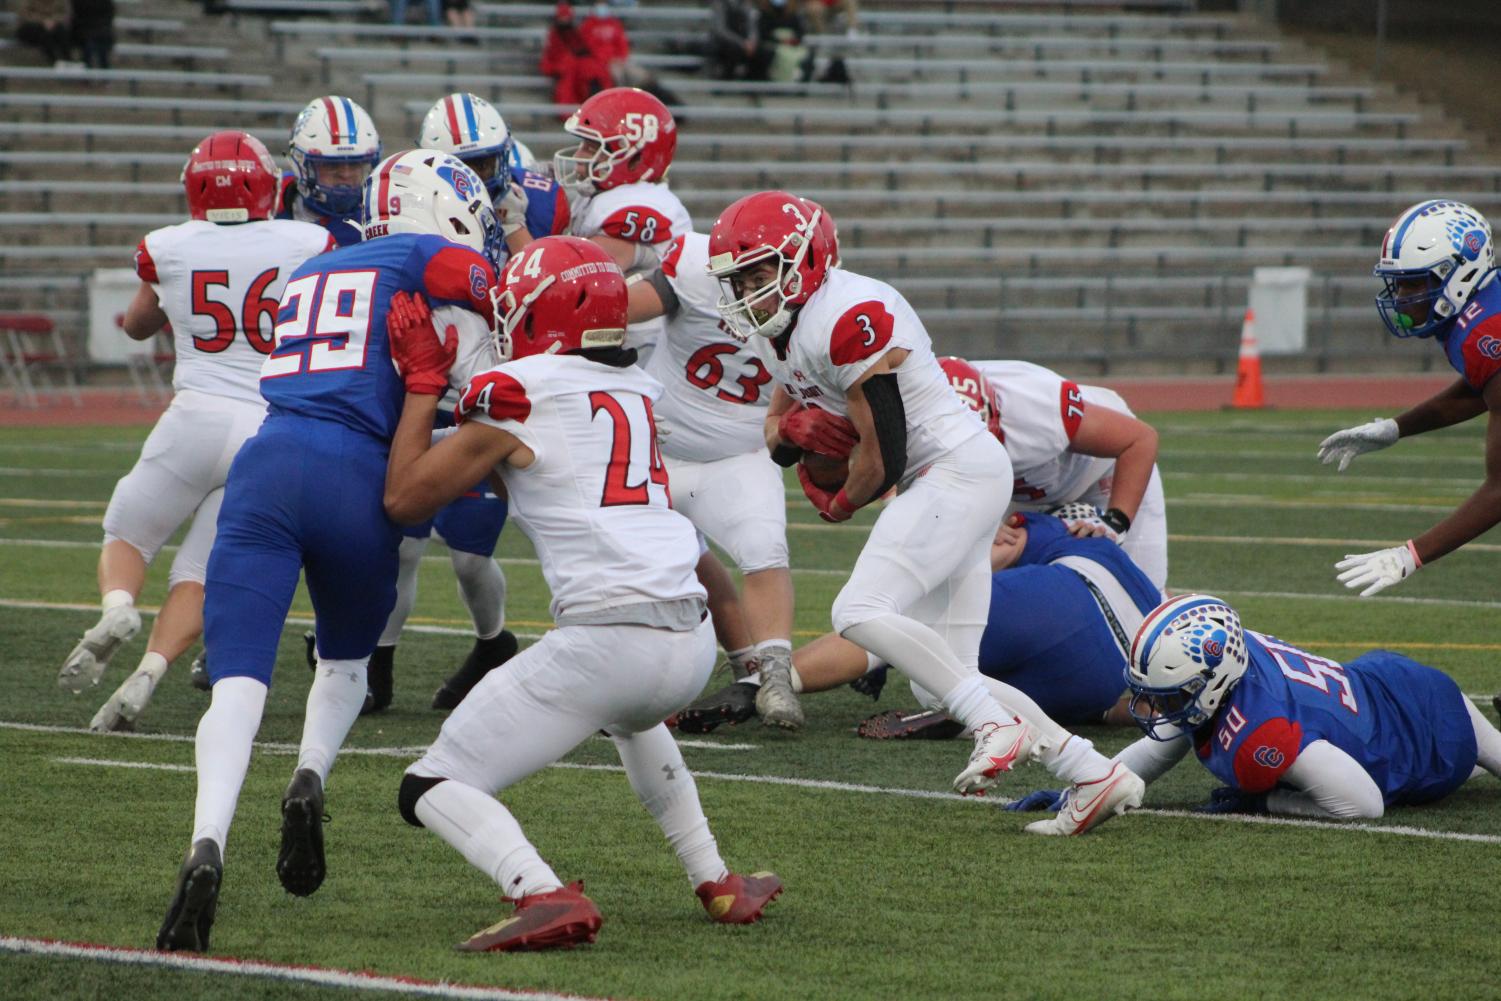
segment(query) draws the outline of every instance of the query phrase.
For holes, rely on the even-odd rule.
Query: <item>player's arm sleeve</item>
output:
[[[1236,789],[1253,794],[1268,792],[1274,789],[1299,756],[1302,740],[1302,729],[1299,723],[1279,716],[1268,719],[1238,737],[1233,756],[1233,769]]]
[[[1466,382],[1477,391],[1482,391],[1501,369],[1501,315],[1487,316],[1467,333],[1461,347]]]
[[[1191,742],[1187,735],[1180,733],[1175,739],[1164,741],[1143,737],[1120,751],[1113,760],[1123,764],[1149,784],[1168,772],[1187,754]]]
[[[1327,741],[1316,740],[1309,743],[1282,776],[1282,782],[1295,788],[1271,790],[1267,798],[1267,808],[1270,813],[1329,819],[1379,819],[1384,813],[1384,799],[1381,790],[1369,774],[1353,757]]]
[[[906,416],[896,374],[890,372],[869,377],[862,385],[864,394],[869,407],[883,465],[884,479],[872,496],[880,497],[897,484],[905,473],[907,450]]]
[[[660,300],[661,310],[657,315],[666,316],[673,316],[680,310],[681,304],[675,288],[671,281],[664,274],[661,269],[651,272],[645,276],[645,282],[649,284]]]

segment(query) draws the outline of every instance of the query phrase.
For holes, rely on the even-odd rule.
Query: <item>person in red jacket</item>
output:
[[[557,5],[541,58],[540,71],[555,80],[553,98],[554,104],[576,107],[592,94],[615,86],[609,67],[609,56],[596,51],[592,38],[597,29],[586,32],[576,23],[572,5],[565,2]],[[590,18],[589,21],[613,21],[619,26],[618,20],[611,18]],[[621,44],[625,44],[623,26],[619,31]]]

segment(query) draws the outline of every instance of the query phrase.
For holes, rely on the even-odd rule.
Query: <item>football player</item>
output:
[[[284,176],[277,217],[317,223],[331,231],[340,247],[362,240],[360,212],[362,186],[381,157],[381,140],[371,117],[360,105],[346,97],[331,95],[312,100],[297,116],[290,135],[288,154],[294,170]]]
[[[283,799],[278,877],[289,893],[313,894],[325,877],[322,829],[324,782],[366,696],[366,665],[394,603],[399,530],[382,509],[386,462],[406,391],[388,345],[386,317],[397,292],[421,292],[442,323],[459,331],[460,372],[473,372],[494,359],[489,321],[500,230],[481,180],[457,159],[437,151],[412,150],[385,159],[367,181],[364,201],[365,241],[327,253],[299,268],[286,285],[277,316],[274,348],[262,367],[261,390],[269,405],[267,420],[237,455],[229,475],[207,576],[204,615],[212,698],[197,730],[198,789],[190,848],[156,943],[163,949],[206,950],[222,875],[223,849],[264,707],[281,633],[300,572],[304,571],[316,615],[318,670],[310,688],[298,762]],[[440,394],[448,383],[435,374],[429,390]]]
[[[150,434],[134,467],[116,486],[104,518],[104,543],[97,572],[104,613],[67,657],[57,680],[75,693],[98,683],[110,658],[141,626],[135,606],[149,566],[167,539],[190,517],[193,522],[171,565],[168,596],[153,626],[142,662],[93,717],[90,728],[102,731],[132,728],[170,664],[194,642],[202,629],[203,584],[228,468],[239,447],[258,428],[266,409],[259,390],[260,365],[272,346],[271,328],[282,289],[297,266],[333,245],[328,231],[303,222],[272,220],[278,180],[275,166],[262,142],[243,132],[225,131],[208,136],[191,152],[182,174],[191,221],[149,232],[136,248],[135,265],[140,284],[122,319],[125,333],[137,341],[152,338],[170,322],[176,350],[173,400]]]
[[[624,347],[628,297],[624,277],[605,250],[581,238],[551,237],[534,243],[504,268],[496,302],[502,364],[472,380],[462,394],[458,432],[430,448],[436,390],[453,348],[420,314],[392,333],[409,388],[391,457],[385,504],[392,517],[405,522],[425,518],[478,479],[491,473],[503,480],[518,523],[534,543],[550,590],[556,627],[498,671],[487,674],[447,720],[432,748],[408,770],[399,790],[399,809],[409,824],[431,828],[516,901],[515,915],[477,933],[458,947],[470,951],[552,948],[593,941],[603,919],[578,882],[565,887],[494,795],[550,764],[602,728],[613,739],[634,790],[662,828],[713,921],[753,922],[782,886],[770,872],[744,877],[727,871],[702,811],[691,774],[662,720],[703,685],[714,663],[714,636],[705,611],[705,592],[693,575],[700,549],[691,524],[671,509],[668,475],[657,448],[652,405],[662,387],[634,364],[635,352]]]
[[[905,673],[976,734],[973,756],[953,783],[961,793],[983,792],[1017,761],[1037,755],[1051,771],[1076,785],[1078,807],[1062,817],[1055,833],[1080,833],[1140,801],[1141,780],[1050,720],[1028,697],[1001,682],[982,678],[977,669],[979,643],[987,614],[990,573],[985,548],[998,532],[1013,481],[1006,451],[949,387],[918,316],[894,287],[838,268],[817,206],[783,191],[747,195],[724,210],[711,231],[708,266],[723,288],[720,313],[734,331],[753,338],[778,382],[764,427],[768,449],[779,464],[796,464],[805,492],[826,521],[841,522],[895,486],[899,492],[882,510],[832,611],[835,631]],[[821,488],[800,458],[803,451],[848,454],[848,473],[842,488]]]
[[[1191,752],[1225,786],[1215,791],[1203,812],[1272,813],[1321,818],[1378,819],[1388,806],[1428,803],[1451,793],[1481,769],[1501,777],[1501,735],[1446,674],[1393,652],[1375,649],[1343,664],[1306,652],[1265,634],[1243,629],[1237,613],[1217,597],[1187,594],[1166,602],[1147,617],[1133,642],[1126,680],[1133,694],[1131,712],[1148,735],[1116,756],[1150,783]]]
[[[1161,591],[1166,585],[1168,558],[1165,499],[1156,461],[1158,439],[1154,428],[1134,416],[1119,395],[1102,387],[1082,386],[1040,366],[1018,361],[967,361],[952,357],[939,360],[955,391],[973,407],[1006,448],[1014,469],[1013,510],[1050,511],[1065,505],[1086,504],[1102,513],[1073,522],[1076,531],[1093,531],[1114,537]]]
[[[980,642],[978,667],[982,675],[1002,681],[1025,693],[1048,715],[1064,725],[1104,722],[1108,725],[1134,726],[1126,709],[1122,677],[1130,641],[1141,621],[1161,600],[1157,587],[1120,547],[1101,537],[1074,537],[1060,518],[1038,513],[1009,514],[990,548],[991,581],[990,614]],[[877,658],[832,632],[798,649],[793,656],[792,684],[798,692],[822,691],[885,671]],[[731,685],[705,700],[702,725],[679,718],[679,729],[705,731],[723,722],[740,722],[754,714],[754,694]],[[878,717],[882,736],[951,736],[963,730],[934,708],[923,714],[893,710]],[[916,693],[925,704],[933,702],[929,692]]]
[[[1347,556],[1336,565],[1339,580],[1365,597],[1375,595],[1479,536],[1501,521],[1501,381],[1493,377],[1501,370],[1501,282],[1497,282],[1491,226],[1470,206],[1445,199],[1419,202],[1399,215],[1384,239],[1374,273],[1385,285],[1375,304],[1389,332],[1396,337],[1432,337],[1460,378],[1438,394],[1393,418],[1383,418],[1330,435],[1319,445],[1319,458],[1343,471],[1357,455],[1394,445],[1398,439],[1448,427],[1488,413],[1484,481],[1463,504],[1427,531],[1393,548]]]
[[[554,157],[554,175],[570,195],[571,235],[587,238],[604,248],[627,275],[657,268],[671,241],[692,231],[692,221],[685,207],[667,185],[667,176],[677,145],[677,125],[671,113],[657,97],[636,88],[618,87],[604,90],[587,99],[565,122],[564,130],[579,140],[576,147],[559,151]],[[627,345],[640,349],[644,361],[665,328],[659,320],[631,325]]]
[[[712,600],[718,590],[727,590],[726,602],[714,604],[715,623],[737,678],[756,693],[764,676],[779,680],[765,687],[759,712],[764,723],[792,729],[802,726],[804,716],[790,685],[793,590],[788,558],[784,486],[780,468],[770,461],[762,431],[772,377],[754,350],[726,331],[718,313],[719,285],[707,272],[709,236],[691,232],[673,239],[659,269],[630,285],[630,321],[667,317],[666,332],[647,368],[665,387],[654,411],[663,437],[660,448],[674,486],[674,507],[731,556],[744,577],[744,604],[736,603],[733,584],[712,554],[705,553],[701,575]],[[678,715],[692,730],[693,707]]]

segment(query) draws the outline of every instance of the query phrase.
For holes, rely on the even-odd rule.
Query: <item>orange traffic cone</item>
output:
[[[1265,406],[1265,399],[1258,345],[1254,330],[1254,311],[1248,308],[1243,322],[1240,345],[1236,380],[1231,403],[1231,408],[1261,408]]]

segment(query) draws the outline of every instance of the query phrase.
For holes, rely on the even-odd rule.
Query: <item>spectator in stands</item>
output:
[[[93,69],[109,69],[111,52],[115,43],[114,27],[115,9],[114,0],[72,0],[72,28],[74,40],[80,48],[84,64]]]
[[[593,56],[605,63],[614,85],[636,87],[647,91],[669,106],[676,106],[682,103],[679,96],[663,85],[653,73],[632,60],[629,38],[624,24],[614,13],[614,8],[623,5],[597,2],[579,25],[578,29]]]
[[[553,102],[573,109],[591,95],[616,85],[609,67],[609,55],[595,50],[589,38],[576,21],[573,6],[565,1],[557,5],[541,56],[540,72],[554,80]],[[619,34],[624,42],[623,28]],[[628,55],[628,43],[624,49]]]
[[[764,78],[781,83],[804,82],[812,76],[812,52],[804,43],[806,25],[797,7],[785,0],[758,0],[760,7],[759,26],[762,45],[769,50]]]
[[[453,28],[472,29],[476,28],[476,17],[469,0],[442,0],[443,11],[448,26]]]
[[[842,27],[846,34],[852,35],[858,33],[858,0],[807,0],[802,11],[812,34],[830,34]]]
[[[442,9],[444,0],[423,0],[427,11],[428,23],[433,26],[441,26],[443,22]],[[407,14],[410,0],[390,0],[392,15],[392,23],[396,25],[403,25],[407,23]]]
[[[22,0],[17,12],[16,38],[22,44],[38,49],[47,62],[59,68],[67,68],[72,56],[72,35],[69,24],[69,0]]]
[[[759,23],[761,10],[750,0],[713,0],[710,12],[710,55],[711,67],[716,78],[728,80],[743,75],[749,79],[766,79],[766,69],[770,59],[771,52],[762,46]]]

